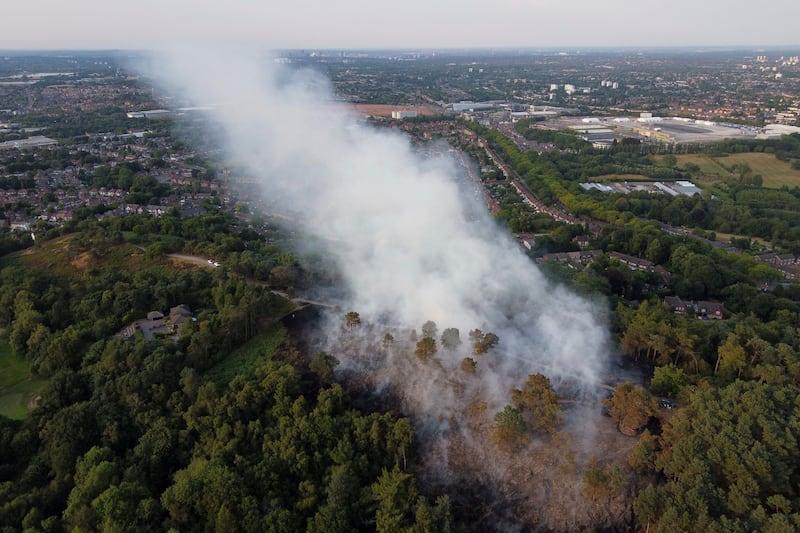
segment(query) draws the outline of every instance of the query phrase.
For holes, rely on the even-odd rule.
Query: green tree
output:
[[[448,349],[452,350],[456,349],[460,346],[461,342],[459,331],[457,328],[447,328],[442,332],[441,339],[442,346]]]
[[[359,313],[351,311],[345,314],[345,323],[346,327],[351,328],[355,328],[361,324],[361,319]]]
[[[382,346],[384,350],[387,350],[393,346],[394,342],[394,337],[392,334],[388,332],[384,334],[382,342]]]
[[[737,335],[732,333],[727,336],[725,341],[718,347],[717,354],[717,362],[715,368],[715,375],[718,374],[729,379],[736,377],[740,377],[747,364],[747,356],[744,348],[739,344]]]
[[[796,387],[778,386],[755,382],[736,381],[722,388],[706,387],[693,396],[691,402],[665,424],[654,467],[665,476],[665,482],[648,488],[637,496],[635,510],[639,524],[649,523],[653,531],[767,531],[774,526],[780,531],[796,529],[800,524],[800,508],[796,502],[798,465],[794,459],[800,451],[800,423],[795,403],[800,393]]]
[[[509,405],[506,405],[503,411],[496,413],[495,418],[495,424],[493,436],[495,443],[502,448],[512,450],[523,446],[528,443],[530,437],[522,414],[520,410]]]
[[[469,374],[475,374],[477,365],[476,361],[470,357],[466,357],[461,360],[460,366],[461,370]]]
[[[339,360],[325,352],[318,352],[313,356],[309,362],[309,368],[313,373],[317,375],[321,383],[326,384],[330,384],[332,381],[335,368],[338,364]]]
[[[512,389],[512,401],[523,414],[530,414],[530,419],[527,425],[533,432],[555,433],[561,421],[561,411],[556,394],[549,379],[540,373],[529,375],[522,390],[518,389]]]
[[[393,533],[403,531],[410,527],[412,523],[410,513],[418,496],[416,485],[411,475],[400,471],[396,468],[390,471],[385,470],[371,488],[373,497],[378,505],[375,525],[377,533]]]
[[[645,426],[651,417],[658,413],[658,406],[656,401],[648,391],[642,387],[627,382],[617,385],[614,389],[611,398],[603,401],[604,405],[609,408],[609,414],[618,424],[620,431],[629,435],[635,434]]]
[[[675,155],[671,154],[665,154],[662,159],[662,163],[666,166],[672,168],[676,167],[678,163],[677,158]]]
[[[477,355],[482,355],[486,353],[499,343],[499,338],[492,332],[484,333],[479,329],[471,330],[469,334],[473,347],[473,352]]]
[[[118,483],[121,473],[111,450],[107,448],[92,447],[85,455],[78,459],[74,476],[75,484],[68,496],[67,505],[64,515],[65,521],[74,527],[85,529],[97,529],[100,518],[91,506],[92,501],[113,484]]]
[[[101,519],[99,530],[106,532],[126,532],[135,533],[143,531],[156,531],[161,511],[160,507],[150,494],[145,487],[131,482],[122,482],[121,484],[110,487],[92,501],[92,507]]]
[[[671,365],[656,367],[654,370],[654,375],[651,381],[651,387],[656,393],[667,395],[671,397],[677,397],[689,383],[689,381],[683,370],[671,364]]]
[[[424,337],[417,342],[415,350],[415,354],[418,358],[424,362],[427,362],[430,358],[434,356],[436,352],[436,341],[431,337]]]
[[[434,321],[426,321],[422,326],[421,330],[423,337],[430,337],[435,339],[437,335],[437,327]]]

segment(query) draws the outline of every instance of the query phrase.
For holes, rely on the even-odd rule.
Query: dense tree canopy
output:
[[[737,381],[721,389],[708,388],[697,393],[689,405],[666,425],[661,442],[662,449],[656,456],[655,466],[667,479],[665,484],[652,486],[640,494],[635,507],[639,523],[655,526],[655,531],[792,531],[800,528],[800,511],[798,489],[800,485],[800,471],[797,460],[800,431],[797,402],[800,392],[795,386],[778,386],[755,382]]]

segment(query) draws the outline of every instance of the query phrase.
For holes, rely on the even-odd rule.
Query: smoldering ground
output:
[[[317,341],[341,362],[341,373],[367,381],[373,389],[394,390],[405,412],[412,417],[432,479],[463,478],[490,485],[499,494],[518,493],[516,498],[546,506],[553,492],[519,490],[513,476],[523,470],[545,480],[545,472],[568,468],[559,457],[577,442],[591,446],[596,410],[583,417],[576,408],[566,425],[573,431],[560,436],[559,452],[549,452],[534,439],[522,454],[494,451],[489,438],[495,413],[510,403],[510,388],[521,387],[529,373],[545,373],[560,392],[578,401],[595,398],[602,375],[609,365],[607,328],[598,309],[585,300],[547,281],[510,237],[464,189],[470,186],[450,157],[421,157],[404,136],[364,125],[338,104],[326,80],[312,71],[295,69],[241,52],[192,48],[161,54],[149,69],[168,91],[195,105],[208,105],[230,164],[244,169],[259,180],[264,197],[273,206],[302,218],[304,230],[318,243],[328,243],[322,253],[336,262],[348,294],[335,302],[341,309],[357,311],[363,322],[356,328],[343,327],[341,317],[332,317]],[[472,354],[467,332],[476,328],[498,335],[499,345],[476,359],[474,373],[465,374],[461,363]],[[424,363],[416,356],[411,332],[428,320],[436,323],[438,348]],[[446,327],[459,329],[461,346],[445,348],[438,337]],[[583,523],[578,519],[570,524],[553,522],[550,526],[573,526]],[[581,491],[567,490],[573,499]]]

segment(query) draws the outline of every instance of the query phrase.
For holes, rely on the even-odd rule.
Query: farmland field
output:
[[[728,180],[737,176],[728,169],[738,164],[745,164],[749,166],[753,173],[763,177],[763,187],[779,188],[785,185],[789,187],[800,186],[800,170],[793,169],[789,163],[775,158],[773,154],[763,153],[740,153],[716,158],[706,154],[694,154],[677,156],[679,166],[683,167],[688,163],[698,165],[703,178],[713,181],[717,179]]]

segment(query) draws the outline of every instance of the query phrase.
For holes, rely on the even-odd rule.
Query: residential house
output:
[[[711,319],[720,320],[724,318],[724,307],[722,303],[710,301],[699,301],[695,302],[682,299],[676,296],[668,296],[664,298],[664,303],[670,307],[675,314],[685,314],[690,313],[702,319]]]

